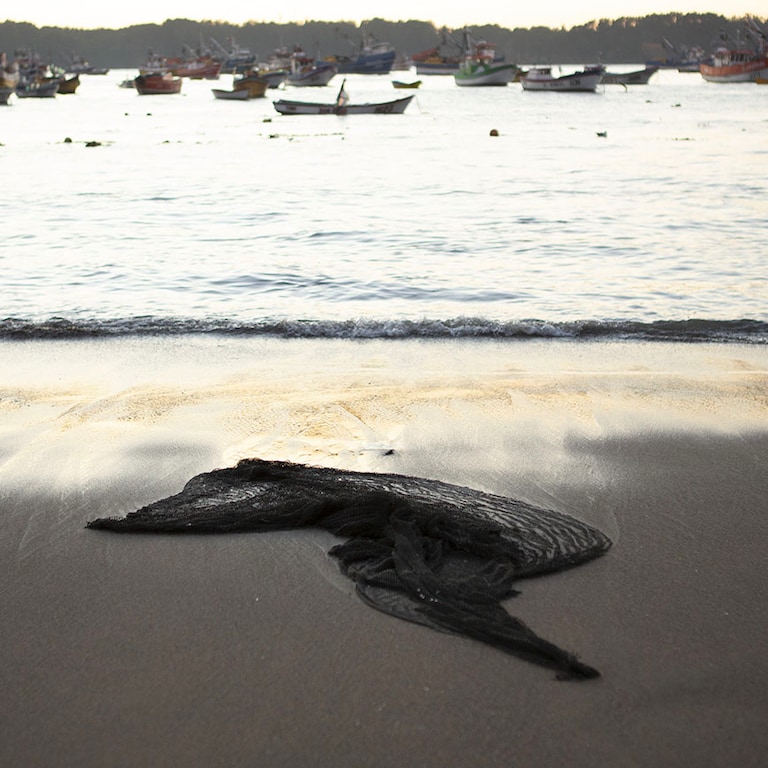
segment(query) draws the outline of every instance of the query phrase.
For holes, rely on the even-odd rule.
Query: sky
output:
[[[358,22],[377,17],[393,21],[417,19],[452,28],[490,23],[510,28],[535,26],[570,27],[595,19],[677,12],[712,12],[728,17],[740,17],[748,14],[763,18],[768,17],[768,0],[605,0],[550,0],[539,7],[535,2],[502,3],[497,0],[475,0],[471,3],[441,0],[389,0],[385,3],[366,0],[324,0],[319,11],[316,0],[285,0],[269,5],[277,10],[259,9],[253,0],[228,0],[219,12],[210,0],[187,0],[178,4],[153,0],[133,0],[129,3],[63,3],[59,0],[39,0],[6,17],[0,12],[0,20],[27,21],[39,27],[48,26],[85,28],[118,28],[145,23],[160,23],[169,18],[223,21],[239,24],[249,21],[265,21],[284,22],[310,20]],[[23,8],[23,3],[5,7]]]

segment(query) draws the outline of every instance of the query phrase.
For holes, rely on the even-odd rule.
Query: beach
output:
[[[763,572],[768,554],[768,349],[763,345],[623,341],[361,340],[186,335],[0,342],[0,655],[0,680],[4,701],[0,725],[0,764],[20,766],[762,766],[768,756],[765,713],[768,709],[768,585]],[[544,669],[473,641],[395,619],[364,606],[327,553],[332,537],[312,530],[203,536],[119,535],[84,529],[91,518],[122,514],[179,491],[194,474],[233,464],[246,456],[435,478],[566,512],[599,528],[615,541],[607,555],[571,570],[522,581],[508,611],[600,671],[600,679],[565,683]]]

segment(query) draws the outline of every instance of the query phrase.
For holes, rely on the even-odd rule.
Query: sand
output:
[[[768,758],[768,579],[768,349],[759,346],[656,343],[321,341],[187,337],[0,344],[0,765],[19,766],[763,766]],[[553,673],[474,642],[381,615],[359,602],[327,556],[328,538],[310,531],[197,537],[121,536],[83,529],[88,518],[122,513],[179,490],[191,475],[253,456],[434,477],[556,508],[598,525],[616,540],[607,556],[573,570],[519,583],[522,593],[507,606],[544,636],[575,652],[603,673],[596,682],[557,682]]]

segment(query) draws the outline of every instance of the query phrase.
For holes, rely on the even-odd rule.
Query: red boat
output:
[[[180,77],[188,77],[192,79],[218,79],[224,63],[209,57],[201,57],[195,59],[185,60],[171,66],[171,72]]]
[[[139,94],[144,95],[175,94],[181,92],[182,79],[167,72],[163,73],[153,73],[141,74],[135,78],[134,84]]]

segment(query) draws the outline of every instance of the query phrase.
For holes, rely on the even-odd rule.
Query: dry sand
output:
[[[763,766],[768,758],[768,378],[768,349],[757,346],[542,342],[380,342],[196,338],[0,343],[0,766]],[[310,531],[197,537],[118,536],[82,528],[88,518],[122,513],[179,490],[189,476],[253,456],[434,477],[553,507],[593,522],[616,539],[607,556],[571,571],[524,582],[508,608],[542,634],[600,669],[602,679],[578,683],[557,682],[552,673],[474,642],[393,619],[363,606],[326,556],[328,538]]]

